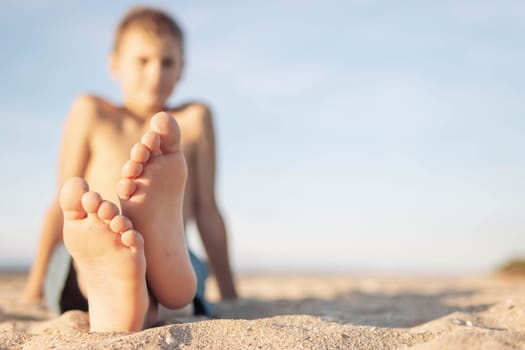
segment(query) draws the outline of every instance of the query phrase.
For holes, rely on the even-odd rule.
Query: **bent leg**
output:
[[[145,277],[146,266],[142,236],[132,228],[131,220],[118,214],[118,208],[112,203],[103,200],[97,193],[88,191],[88,184],[81,178],[71,178],[63,185],[60,195],[60,203],[64,216],[64,243],[74,260],[80,288],[88,300],[91,331],[134,331],[142,329],[149,303]]]
[[[163,305],[169,308],[180,308],[190,303],[195,294],[196,284],[195,274],[191,265],[185,240],[182,208],[187,169],[180,142],[180,131],[174,118],[166,113],[162,112],[152,116],[150,129],[132,149],[130,159],[122,169],[122,178],[118,187],[118,193],[123,214],[129,217],[144,237],[147,266],[147,279],[154,297]]]

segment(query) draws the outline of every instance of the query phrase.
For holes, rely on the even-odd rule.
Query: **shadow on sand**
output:
[[[217,313],[219,318],[231,318],[256,319],[281,315],[292,315],[305,314],[318,316],[324,319],[341,323],[350,323],[356,325],[403,328],[416,326],[455,312],[480,312],[489,308],[493,304],[478,304],[466,306],[459,306],[452,301],[458,298],[462,299],[473,295],[477,291],[471,290],[447,291],[429,294],[422,294],[406,292],[396,294],[366,293],[355,291],[341,293],[332,299],[307,298],[296,300],[285,299],[267,300],[245,299],[229,303],[221,303],[216,305]]]

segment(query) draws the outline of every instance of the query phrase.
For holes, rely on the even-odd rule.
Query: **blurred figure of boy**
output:
[[[124,105],[119,106],[94,95],[80,96],[74,101],[65,126],[60,154],[58,177],[58,188],[62,187],[72,177],[81,177],[105,199],[122,207],[122,196],[117,195],[117,184],[122,185],[123,178],[134,179],[143,169],[135,169],[127,163],[130,159],[130,150],[145,135],[152,130],[160,136],[161,148],[165,146],[162,132],[154,128],[177,128],[172,126],[149,126],[153,115],[161,111],[166,111],[173,117],[180,130],[180,143],[187,167],[187,177],[183,198],[181,226],[194,219],[223,299],[233,299],[237,297],[229,262],[226,229],[215,199],[215,148],[214,131],[211,112],[205,104],[197,102],[188,103],[174,108],[167,107],[166,102],[180,79],[184,67],[183,46],[183,34],[177,23],[164,12],[149,8],[133,8],[122,20],[116,30],[113,50],[110,57],[110,66],[113,77],[120,83]],[[65,200],[67,206],[69,202],[57,194],[45,217],[37,252],[24,292],[24,300],[31,302],[40,301],[44,295],[43,288],[46,272],[56,249],[63,242],[64,214],[67,208],[60,207],[59,201]],[[61,312],[71,309],[86,309],[88,303],[77,277],[78,269],[74,263],[68,263],[64,280],[51,283],[65,286],[54,295]],[[195,313],[208,315],[212,312],[204,299],[204,281],[206,277],[206,266],[190,253],[191,261],[197,276],[197,294],[193,302]],[[145,235],[146,261],[149,270],[148,239]],[[64,190],[66,198],[69,192],[78,191],[78,184]],[[149,149],[146,141],[145,145],[152,157],[160,151]],[[128,189],[118,189],[126,194],[133,193]],[[165,177],[178,175],[165,173]],[[139,218],[139,223],[149,219]],[[133,214],[128,219],[135,221]],[[145,234],[138,229],[139,236]],[[148,169],[147,159],[144,168]]]

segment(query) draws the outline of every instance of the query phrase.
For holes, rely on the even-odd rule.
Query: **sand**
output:
[[[87,314],[77,311],[69,312],[60,316],[51,315],[44,308],[23,306],[17,302],[25,280],[24,273],[0,273],[0,349],[238,349],[525,349],[525,280],[498,276],[445,278],[313,275],[305,276],[289,274],[277,275],[239,275],[239,289],[243,299],[233,302],[218,303],[215,308],[221,319],[210,319],[170,315],[160,326],[135,333],[90,333]],[[216,287],[210,282],[210,298],[217,299]]]

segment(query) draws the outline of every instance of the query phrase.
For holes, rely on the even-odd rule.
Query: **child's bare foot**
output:
[[[60,203],[64,216],[64,243],[74,260],[78,275],[79,285],[88,300],[91,331],[134,331],[142,329],[149,302],[145,276],[146,265],[144,253],[142,236],[132,229],[131,221],[125,217],[118,214],[118,208],[112,203],[102,200],[99,194],[90,191],[86,182],[80,178],[71,178],[63,185],[60,195]]]
[[[132,147],[130,159],[122,168],[122,177],[118,189],[122,212],[132,220],[137,230],[142,233],[145,241],[145,253],[147,264],[147,278],[151,291],[160,303],[169,308],[180,308],[189,303],[194,296],[196,285],[194,272],[190,262],[184,235],[182,207],[187,170],[180,142],[180,131],[174,118],[165,112],[160,112],[152,117],[149,131],[143,135],[141,141]]]

